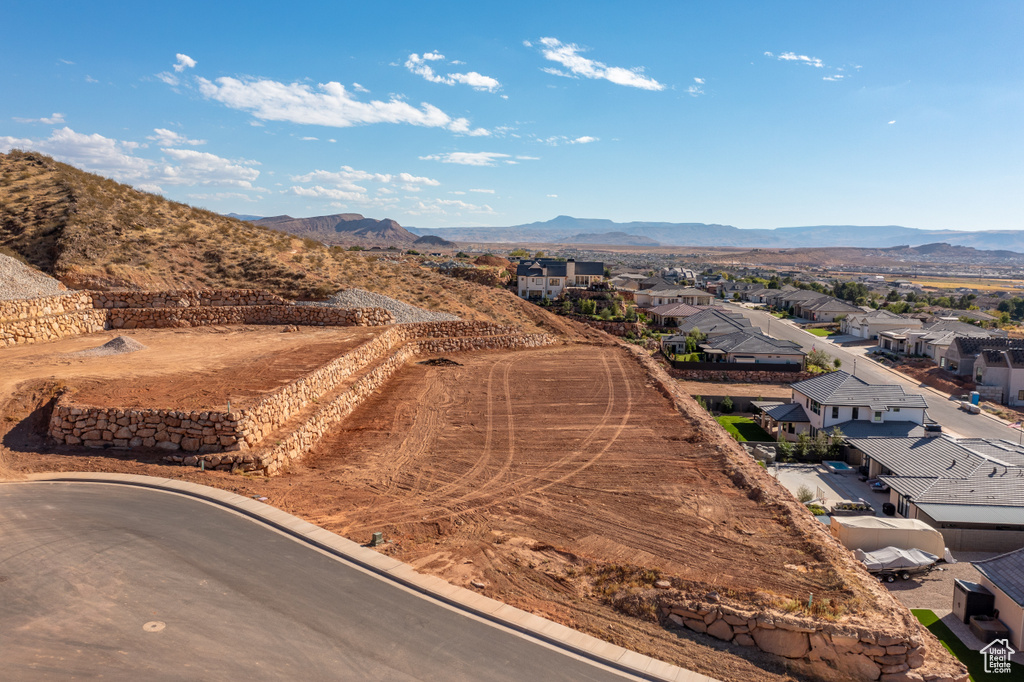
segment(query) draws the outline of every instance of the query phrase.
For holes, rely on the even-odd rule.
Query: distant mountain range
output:
[[[306,218],[295,218],[286,215],[262,218],[252,221],[257,225],[294,234],[298,236],[312,238],[327,244],[339,245],[382,246],[398,246],[411,245],[417,240],[417,236],[401,227],[396,221],[389,219],[378,220],[364,217],[360,214],[336,214]]]
[[[458,242],[626,244],[636,245],[691,246],[717,246],[747,248],[835,247],[840,246],[874,248],[942,243],[958,246],[1024,252],[1024,230],[994,230],[972,231],[931,230],[894,226],[875,226],[829,225],[762,229],[742,229],[729,225],[694,223],[646,222],[639,221],[620,223],[604,219],[582,219],[563,215],[548,221],[506,227],[406,228],[417,235],[433,234]]]

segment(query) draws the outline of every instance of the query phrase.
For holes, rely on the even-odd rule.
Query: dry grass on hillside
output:
[[[6,247],[72,288],[98,289],[121,288],[143,289],[249,287],[266,289],[289,298],[323,299],[341,288],[360,287],[428,309],[449,312],[470,320],[484,320],[513,325],[532,331],[543,330],[574,334],[577,328],[523,301],[510,292],[453,279],[411,262],[394,264],[363,253],[334,248],[162,198],[55,161],[41,154],[16,152],[0,155],[0,247]]]

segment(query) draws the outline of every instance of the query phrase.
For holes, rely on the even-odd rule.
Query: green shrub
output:
[[[727,414],[732,413],[734,409],[734,404],[732,400],[729,396],[725,396],[721,402],[720,407],[721,411]]]

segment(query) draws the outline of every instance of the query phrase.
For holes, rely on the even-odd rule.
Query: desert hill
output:
[[[37,153],[15,151],[0,155],[0,245],[73,289],[126,288],[140,290],[210,287],[263,288],[288,298],[325,298],[342,288],[358,287],[424,308],[452,313],[468,320],[483,320],[515,325],[525,329],[574,334],[577,327],[503,290],[451,278],[421,266],[413,258],[395,264],[370,255],[325,247],[321,243],[168,200],[80,170]]]
[[[367,218],[360,214],[346,213],[305,218],[293,218],[287,215],[264,218],[252,221],[257,225],[271,228],[299,236],[318,240],[329,245],[390,246],[403,246],[413,243],[417,236],[402,228],[396,221],[389,219],[378,220]]]
[[[455,248],[457,245],[440,237],[432,235],[427,235],[416,239],[413,243],[414,246],[431,246],[445,248]]]

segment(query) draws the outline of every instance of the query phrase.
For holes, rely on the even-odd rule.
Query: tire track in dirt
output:
[[[497,482],[511,471],[515,453],[515,412],[513,408],[510,378],[512,366],[520,361],[521,357],[512,358],[506,365],[503,375],[503,387],[506,399],[509,443],[507,456],[503,465],[489,480],[458,497],[431,503],[431,499],[437,500],[442,491],[435,491],[424,498],[427,508],[405,513],[396,518],[390,518],[388,523],[400,523],[415,520],[413,516],[420,516],[420,521],[435,522],[474,512],[500,503],[518,500],[525,496],[541,491],[569,479],[593,465],[617,442],[632,415],[633,400],[628,378],[620,359],[615,357],[617,375],[613,373],[606,357],[602,354],[602,365],[607,393],[605,409],[598,422],[576,448],[564,456],[533,473],[525,473],[520,476],[511,476],[503,485]],[[622,382],[626,396],[625,410],[608,441],[596,454],[579,464],[580,458],[594,441],[609,427],[617,405],[616,376]],[[488,414],[486,444],[491,447],[494,428],[491,406],[493,367],[488,380]],[[578,465],[554,479],[547,480],[547,475],[574,464]],[[491,498],[484,504],[465,506],[483,498]],[[529,486],[528,480],[545,482],[539,486]]]

